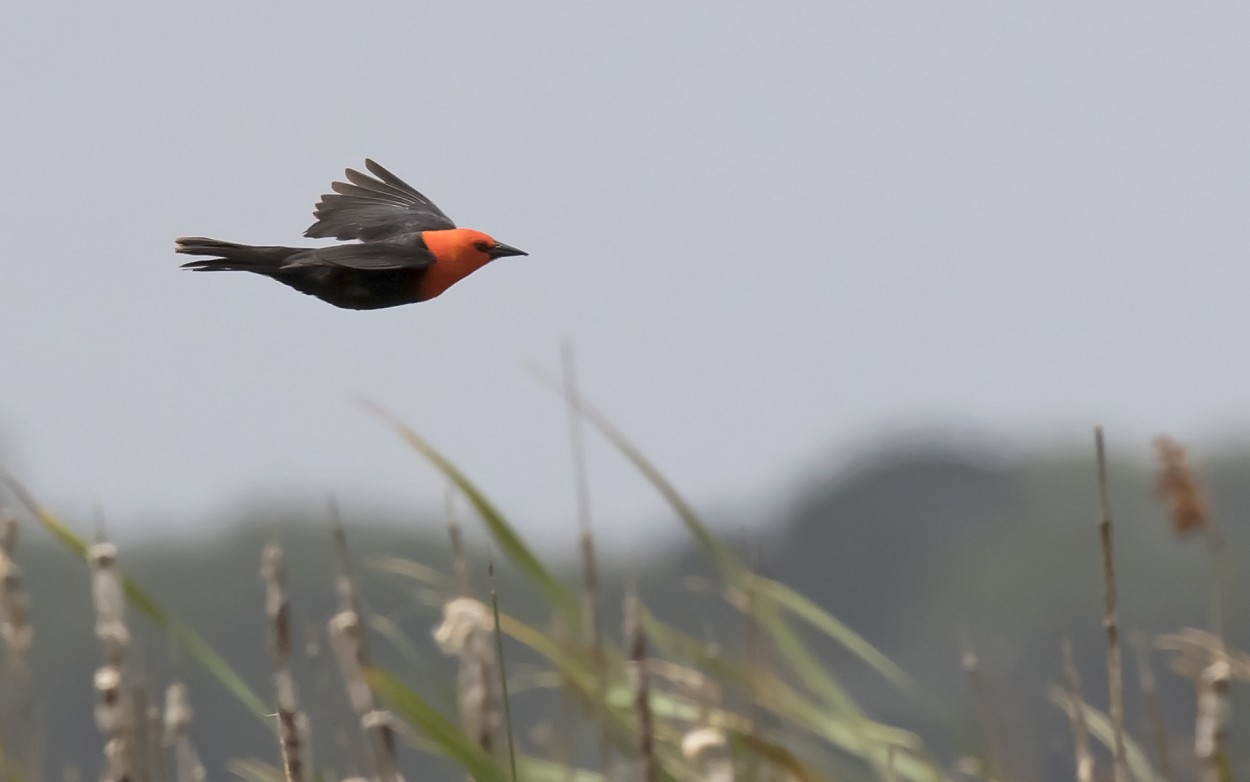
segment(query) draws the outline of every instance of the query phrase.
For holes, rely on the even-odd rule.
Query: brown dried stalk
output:
[[[363,633],[359,616],[351,610],[342,610],[330,619],[329,626],[329,639],[353,710],[357,715],[368,745],[370,757],[376,776],[389,782],[397,779],[395,744],[393,722],[389,712],[376,708],[373,695],[364,673],[368,666],[361,640]]]
[[[518,778],[514,736],[503,645],[503,636],[500,624],[500,616],[498,594],[495,580],[493,559],[488,562],[488,573],[493,625],[492,631],[495,642],[495,652],[499,667],[499,678],[503,707],[511,782],[517,782]]]
[[[190,726],[193,716],[187,687],[182,682],[174,682],[166,689],[164,722],[166,744],[173,744],[175,759],[175,779],[179,782],[203,782],[208,776],[190,739]]]
[[[277,729],[284,772],[287,782],[299,782],[303,779],[302,740],[295,684],[290,667],[291,650],[292,646],[285,572],[282,550],[278,545],[268,545],[263,552],[261,574],[266,586],[266,613],[270,621],[272,636],[275,698]]]
[[[336,592],[339,598],[340,611],[351,611],[359,618],[363,618],[364,614],[355,585],[353,569],[347,541],[345,528],[342,523],[336,500],[332,496],[329,500],[329,510],[335,547],[339,562],[339,574],[336,580]],[[367,633],[361,632],[357,641],[361,649],[362,660],[369,660]]]
[[[35,778],[38,765],[38,731],[34,715],[34,691],[28,663],[29,651],[33,642],[33,628],[29,616],[29,599],[22,589],[20,568],[16,561],[16,550],[18,539],[18,524],[16,516],[6,510],[0,512],[0,640],[6,648],[5,663],[0,669],[0,691],[13,696],[11,703],[16,721],[8,731],[0,731],[0,751],[4,748],[6,733],[11,747],[7,765],[18,769],[17,747],[25,750],[26,760],[22,764],[28,777]]]
[[[1232,719],[1232,705],[1230,699],[1231,671],[1229,663],[1223,659],[1216,659],[1203,670],[1198,679],[1194,753],[1199,762],[1204,782],[1224,782],[1231,779],[1231,761],[1228,743]]]
[[[1149,723],[1157,766],[1165,782],[1174,782],[1175,778],[1171,755],[1154,673],[1149,657],[1149,652],[1144,637],[1139,633],[1133,633],[1131,640],[1135,650],[1139,674],[1140,688]]]
[[[651,708],[649,679],[646,662],[646,639],[641,620],[642,606],[632,588],[625,598],[624,615],[624,635],[628,658],[628,670],[634,680],[635,698],[635,709],[638,721],[638,749],[644,782],[657,782],[659,775],[659,766],[656,754],[654,716]]]
[[[1233,680],[1250,682],[1250,655],[1228,650],[1222,639],[1212,633],[1188,628],[1179,633],[1161,636],[1156,641],[1157,647],[1178,653],[1171,663],[1174,670],[1195,682],[1197,697],[1197,717],[1195,727],[1195,755],[1199,762],[1203,782],[1226,782],[1232,779],[1229,752],[1229,742],[1232,719],[1232,707],[1229,690]]]
[[[969,639],[965,634],[962,666],[967,678],[973,701],[977,721],[981,735],[981,742],[984,749],[986,767],[979,772],[982,777],[991,780],[1003,780],[1003,764],[999,753],[1000,743],[997,728],[999,722],[985,677],[980,668],[979,659]]]
[[[376,707],[373,693],[365,677],[365,672],[369,667],[369,659],[361,611],[353,579],[344,530],[337,517],[337,507],[332,504],[331,509],[334,519],[334,534],[340,558],[340,575],[337,582],[341,610],[329,621],[329,638],[352,707],[358,717],[370,751],[370,757],[376,777],[384,782],[399,782],[393,719],[390,712]]]
[[[583,570],[584,589],[583,598],[583,618],[597,665],[602,663],[603,654],[597,603],[599,587],[597,565],[592,534],[590,498],[588,485],[582,421],[575,401],[578,397],[575,360],[572,345],[566,341],[562,346],[562,363],[576,498],[576,507],[579,530],[579,539]]]
[[[15,559],[15,553],[18,540],[18,523],[16,517],[7,510],[0,513],[0,638],[4,641],[8,656],[8,662],[14,672],[26,672],[28,653],[33,641],[33,630],[29,618],[29,599],[21,589],[21,571]]]
[[[1075,665],[1070,641],[1065,636],[1061,643],[1061,650],[1067,693],[1070,705],[1068,711],[1073,737],[1077,782],[1092,782],[1095,775],[1094,760],[1089,748],[1089,733],[1084,711],[1082,689],[1079,673]]]
[[[472,587],[462,533],[456,508],[456,493],[453,487],[449,486],[447,490],[445,509],[449,536],[452,550],[453,566],[457,596],[472,597]]]
[[[579,547],[583,574],[582,619],[584,639],[589,642],[596,683],[594,710],[595,724],[602,724],[607,695],[607,667],[599,611],[599,595],[600,589],[597,560],[592,529],[590,499],[581,415],[575,402],[579,398],[574,350],[571,342],[564,341],[561,356],[576,500],[576,509],[579,531]],[[598,738],[598,753],[601,768],[606,768],[608,755],[606,733],[600,732]],[[574,705],[567,701],[564,708],[568,714],[572,715]]]
[[[106,738],[104,752],[106,767],[105,782],[121,782],[135,779],[141,765],[136,757],[135,724],[136,717],[125,674],[125,660],[129,645],[130,637],[125,621],[125,599],[121,578],[116,565],[117,549],[112,543],[100,542],[89,547],[87,556],[92,572],[92,590],[95,613],[95,633],[101,645],[103,662],[93,677],[96,699],[95,718],[98,728]]]
[[[1113,776],[1114,782],[1128,782],[1128,774],[1124,735],[1122,656],[1120,646],[1117,613],[1117,595],[1114,566],[1113,529],[1109,500],[1106,456],[1103,429],[1100,425],[1094,429],[1099,493],[1099,521],[1098,526],[1103,565],[1104,585],[1104,628],[1106,632],[1108,645],[1107,660],[1109,688],[1109,717],[1112,723],[1114,759]]]
[[[150,725],[146,717],[149,699],[146,684],[141,679],[130,688],[130,696],[134,718],[133,747],[132,753],[137,771],[135,779],[144,781],[154,779],[151,774],[153,769],[152,758],[159,753],[160,739],[160,732],[154,734],[150,733]]]
[[[151,771],[151,779],[159,782],[166,779],[165,760],[162,750],[162,743],[164,716],[159,703],[153,702],[148,704],[145,714],[138,715],[146,724],[145,730],[150,739],[148,767]]]

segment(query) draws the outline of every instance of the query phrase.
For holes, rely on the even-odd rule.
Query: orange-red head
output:
[[[435,258],[435,262],[424,274],[420,283],[420,293],[423,300],[435,297],[457,282],[496,258],[517,255],[528,255],[524,251],[497,241],[483,232],[465,228],[426,231],[421,234],[426,247]]]

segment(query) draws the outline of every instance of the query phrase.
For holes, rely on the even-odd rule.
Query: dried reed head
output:
[[[166,689],[166,702],[164,718],[166,739],[171,742],[179,737],[188,735],[193,716],[187,687],[182,682],[175,682]]]
[[[118,547],[108,542],[100,542],[91,546],[88,551],[88,558],[93,574],[92,594],[96,617],[95,632],[102,646],[106,660],[119,665],[129,646],[130,636],[126,625],[124,588],[116,564]]]
[[[363,658],[361,639],[363,632],[358,614],[351,610],[345,610],[333,615],[328,624],[330,644],[341,672],[352,708],[357,715],[362,716],[373,709],[374,705],[373,693],[367,682],[364,673],[365,664]]]
[[[96,694],[95,720],[100,731],[108,736],[114,736],[128,730],[128,715],[125,707],[123,686],[124,680],[121,668],[111,664],[106,664],[96,670],[93,679],[93,684]]]
[[[1159,464],[1155,485],[1156,495],[1168,510],[1172,531],[1179,537],[1193,531],[1206,529],[1209,517],[1209,507],[1195,472],[1189,463],[1185,448],[1169,436],[1159,436],[1153,441]]]
[[[190,739],[190,727],[193,717],[188,688],[182,682],[174,682],[166,688],[164,718],[165,738],[166,742],[173,745],[175,757],[175,779],[179,782],[204,782],[207,776],[206,771]]]
[[[1213,661],[1223,661],[1228,667],[1229,675],[1233,680],[1244,683],[1250,683],[1250,654],[1229,649],[1220,637],[1210,632],[1194,628],[1186,628],[1176,633],[1160,635],[1155,641],[1155,648],[1175,653],[1171,661],[1171,668],[1180,675],[1197,683]]]
[[[480,634],[494,634],[493,616],[490,608],[480,601],[466,597],[459,597],[449,601],[443,606],[444,616],[442,623],[434,630],[433,635],[440,649],[444,654],[461,656],[472,653],[471,645],[480,638]]]
[[[1229,693],[1232,676],[1231,666],[1226,660],[1217,659],[1205,668],[1198,678],[1194,755],[1202,762],[1219,760],[1227,744],[1232,718],[1232,706]]]
[[[496,691],[498,661],[496,656],[494,618],[491,609],[480,601],[465,596],[449,600],[444,606],[444,619],[432,634],[443,654],[459,657],[460,665],[457,682],[459,711],[463,728],[482,748],[491,751],[496,747],[496,738],[501,721],[499,711],[500,696]]]
[[[270,544],[263,549],[261,573],[266,589],[266,613],[270,621],[273,651],[273,680],[275,692],[276,720],[285,782],[302,782],[304,775],[302,753],[304,742],[302,727],[304,716],[298,710],[294,678],[289,665],[292,646],[289,603],[286,591],[286,575],[282,550],[277,544]]]
[[[681,751],[684,758],[699,771],[696,779],[704,782],[734,782],[734,769],[725,734],[717,728],[705,726],[687,732],[682,738]]]
[[[709,727],[700,727],[684,734],[681,744],[682,755],[688,760],[694,760],[709,751],[726,747],[726,739],[724,734],[720,729]]]

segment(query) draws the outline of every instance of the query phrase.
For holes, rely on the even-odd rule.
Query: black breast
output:
[[[393,307],[418,301],[418,285],[424,269],[363,270],[337,267],[315,266],[285,270],[272,276],[278,280],[300,291],[342,308],[361,310]]]

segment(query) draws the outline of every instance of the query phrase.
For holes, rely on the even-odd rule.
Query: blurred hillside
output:
[[[996,718],[989,729],[1015,779],[1071,779],[1070,739],[1066,722],[1046,697],[1046,685],[1059,681],[1059,638],[1072,637],[1090,703],[1106,707],[1101,578],[1095,523],[1097,500],[1092,456],[1077,455],[1007,461],[981,453],[935,448],[884,454],[806,489],[772,527],[735,545],[755,559],[764,573],[790,584],[860,632],[917,680],[916,693],[903,695],[834,648],[825,650],[846,682],[872,715],[919,731],[939,757],[952,761],[980,741],[960,664],[965,642],[974,645],[987,676]],[[272,508],[221,521],[221,535],[123,546],[120,563],[165,606],[193,625],[267,698],[269,694],[268,634],[258,568],[263,545],[277,540],[286,550],[295,626],[304,642],[298,665],[302,697],[320,733],[316,750],[322,758],[348,758],[356,735],[332,662],[320,639],[337,602],[332,581],[338,569],[326,518]],[[91,675],[98,662],[86,568],[25,520],[18,556],[33,605],[35,680],[48,778],[73,765],[89,778],[98,770],[101,740],[92,719]],[[1175,540],[1154,498],[1146,465],[1112,465],[1112,497],[1121,592],[1121,628],[1151,634],[1207,624],[1206,550],[1200,540]],[[388,558],[410,558],[448,574],[452,567],[446,540],[419,531],[438,528],[398,514],[349,526],[349,541],[367,608],[393,627],[371,638],[374,654],[453,715],[455,676],[428,636],[441,615],[433,598],[379,566]],[[276,762],[276,747],[265,727],[160,637],[147,632],[135,647],[154,684],[182,676],[190,686],[195,715],[192,734],[213,777],[221,777],[226,759],[253,756]],[[710,569],[688,546],[675,544],[625,568],[606,551],[605,601],[617,606],[625,578],[636,579],[643,598],[658,616],[696,636],[739,645],[745,630],[732,612],[712,609],[695,576]],[[1250,569],[1243,567],[1247,543],[1243,519],[1250,515],[1250,459],[1227,455],[1202,466],[1229,543],[1228,638],[1237,649],[1250,646],[1244,615]],[[1188,755],[1182,740],[1192,732],[1192,695],[1187,682],[1167,671],[1160,655],[1155,660],[1176,755]],[[542,623],[541,603],[500,563],[500,596],[505,611]],[[545,718],[538,698],[521,693],[516,699],[522,741]],[[1128,728],[1145,738],[1134,668],[1128,664]],[[485,568],[479,555],[473,568],[477,589],[483,589]],[[606,610],[607,628],[617,633],[620,612]],[[429,762],[407,750],[410,767]],[[577,582],[576,563],[568,563],[568,579]],[[1237,758],[1246,774],[1250,749]],[[340,774],[356,770],[339,761]]]

